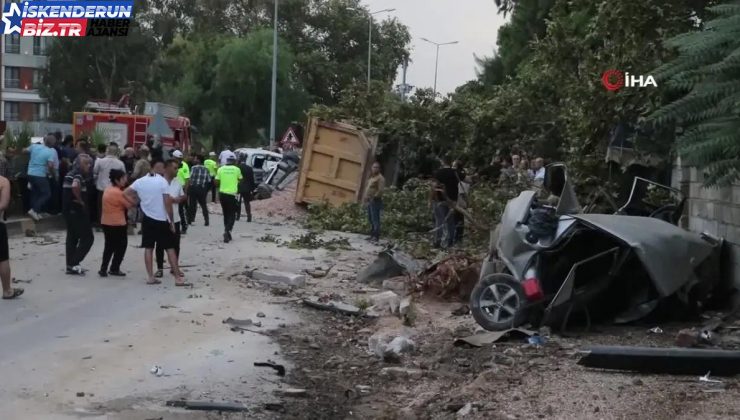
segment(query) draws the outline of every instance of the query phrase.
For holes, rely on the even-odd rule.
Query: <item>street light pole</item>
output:
[[[439,51],[440,47],[446,45],[451,45],[459,43],[459,41],[454,41],[442,43],[438,43],[430,40],[426,38],[422,38],[420,39],[436,46],[435,72],[434,81],[434,93],[436,97],[437,91],[437,81],[438,71]]]
[[[369,94],[371,87],[371,67],[372,45],[372,36],[373,16],[376,14],[395,11],[396,9],[393,8],[389,9],[385,9],[374,12],[369,13],[369,25],[368,48],[368,57],[367,80],[367,88]]]
[[[273,42],[273,52],[272,75],[271,102],[271,109],[270,132],[269,139],[271,150],[275,147],[276,114],[276,106],[277,74],[278,43],[278,0],[274,0],[274,19]]]

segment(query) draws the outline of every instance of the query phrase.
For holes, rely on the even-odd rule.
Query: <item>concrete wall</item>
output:
[[[725,238],[727,245],[725,263],[723,269],[724,274],[734,279],[736,285],[740,286],[740,183],[731,186],[720,188],[703,188],[703,173],[695,168],[682,166],[679,158],[674,169],[672,178],[674,187],[678,188],[689,197],[682,221],[683,226],[695,232],[705,232]]]

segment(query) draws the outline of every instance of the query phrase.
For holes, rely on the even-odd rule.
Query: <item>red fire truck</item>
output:
[[[105,134],[109,142],[116,142],[120,147],[132,146],[136,148],[144,144],[153,136],[148,132],[148,128],[158,118],[164,119],[171,132],[160,137],[162,144],[165,149],[173,147],[175,142],[179,143],[184,152],[189,150],[191,143],[191,127],[189,119],[180,115],[177,107],[165,104],[153,102],[146,102],[143,113],[139,114],[131,110],[128,104],[128,96],[124,96],[119,102],[115,103],[104,101],[87,101],[83,111],[74,113],[73,118],[73,135],[75,139],[89,135],[97,130]]]

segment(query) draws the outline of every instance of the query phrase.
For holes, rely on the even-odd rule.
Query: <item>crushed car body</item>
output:
[[[525,191],[508,202],[499,225],[492,236],[490,251],[484,262],[478,283],[471,294],[470,308],[477,322],[486,329],[496,331],[517,327],[529,322],[565,328],[572,315],[579,315],[589,323],[592,318],[629,322],[645,317],[664,304],[680,304],[688,311],[696,311],[711,297],[719,278],[719,254],[723,240],[707,235],[691,233],[673,224],[683,207],[683,199],[679,204],[659,205],[633,212],[636,201],[635,186],[641,181],[636,179],[629,202],[614,214],[583,214],[564,165],[554,164],[547,167],[545,189],[552,194],[544,199],[540,191]]]

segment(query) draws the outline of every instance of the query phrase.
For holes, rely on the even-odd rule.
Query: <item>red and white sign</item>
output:
[[[284,150],[292,150],[301,147],[301,143],[291,126],[286,132],[283,136],[279,143],[280,147]]]

